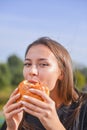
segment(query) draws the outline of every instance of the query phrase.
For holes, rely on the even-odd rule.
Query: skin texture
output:
[[[56,105],[63,101],[59,99],[57,93],[57,87],[55,86],[58,79],[61,80],[63,76],[61,71],[59,67],[56,59],[52,52],[45,46],[43,45],[38,45],[31,47],[27,54],[25,58],[24,65],[23,74],[25,79],[32,83],[37,83],[38,81],[44,83],[49,87],[50,93],[50,97],[44,92],[41,91],[36,89],[30,89],[31,92],[40,96],[46,101],[44,102],[29,96],[24,95],[23,98],[24,98],[27,100],[25,101],[14,102],[20,97],[20,94],[17,94],[18,92],[17,88],[12,94],[7,103],[4,107],[4,114],[6,119],[7,125],[7,130],[17,130],[18,128],[18,126],[21,120],[23,115],[23,111],[27,111],[26,112],[35,116],[38,118],[46,129],[47,130],[65,130],[65,129],[61,123],[56,112]]]

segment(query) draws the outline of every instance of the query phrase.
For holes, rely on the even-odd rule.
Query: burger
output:
[[[30,83],[29,81],[25,80],[23,80],[23,81],[19,83],[18,87],[18,91],[20,94],[20,99],[19,97],[18,101],[21,100],[25,100],[23,97],[23,95],[25,95],[33,97],[39,99],[39,100],[44,101],[44,99],[40,96],[36,94],[29,91],[30,88],[32,88],[40,90],[44,92],[49,96],[49,88],[45,85],[44,85],[41,83],[40,82],[36,83]]]

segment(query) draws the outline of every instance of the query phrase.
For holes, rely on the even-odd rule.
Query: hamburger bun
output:
[[[18,91],[20,94],[20,99],[19,97],[18,101],[21,100],[25,100],[23,97],[23,95],[27,95],[38,99],[42,101],[44,101],[44,99],[40,96],[29,91],[30,88],[38,89],[44,92],[49,96],[49,91],[48,87],[43,85],[44,84],[38,83],[34,83],[36,84],[31,83],[26,80],[23,80],[23,81],[19,83],[18,87]]]

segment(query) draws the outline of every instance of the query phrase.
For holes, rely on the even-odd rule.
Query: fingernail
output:
[[[24,98],[28,98],[28,96],[24,95],[23,96]]]
[[[17,96],[20,96],[20,93],[18,93]]]
[[[32,88],[28,89],[31,91],[34,91],[34,89]]]

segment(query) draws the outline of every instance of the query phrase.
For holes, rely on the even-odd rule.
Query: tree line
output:
[[[22,72],[23,68],[23,62],[19,57],[15,55],[10,55],[12,56],[9,56],[6,63],[0,63],[0,88],[3,89],[3,87],[10,86],[14,86],[18,85],[19,82],[23,80],[23,76]]]
[[[23,69],[23,60],[16,55],[15,54],[10,56],[9,56],[6,62],[7,63],[0,63],[0,89],[2,89],[6,87],[7,86],[13,86],[13,87],[18,85],[20,81],[21,82],[23,79],[23,71],[22,73]],[[84,87],[87,82],[87,68],[82,67],[84,68],[80,69],[74,69],[74,76],[75,86],[80,90]]]

